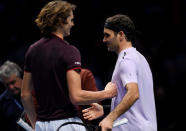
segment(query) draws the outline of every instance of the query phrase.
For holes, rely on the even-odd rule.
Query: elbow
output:
[[[134,98],[136,102],[138,100],[140,96],[139,97],[139,92],[138,92],[136,94],[135,92]]]
[[[81,105],[82,102],[81,102],[80,98],[76,95],[70,95],[70,99],[72,103],[72,104],[77,105]]]
[[[130,95],[129,95],[132,101],[134,102],[138,100],[140,96],[138,91],[132,91],[134,92],[129,92]]]
[[[70,97],[71,103],[74,105],[79,105],[79,104],[78,100],[72,97]]]

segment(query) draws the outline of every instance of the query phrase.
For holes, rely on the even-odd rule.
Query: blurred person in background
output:
[[[5,85],[4,85],[2,80],[0,78],[0,96],[6,89]]]
[[[20,117],[23,111],[23,107],[21,103],[20,95],[21,91],[22,75],[22,71],[20,67],[16,64],[10,61],[6,61],[0,68],[0,79],[1,79],[3,83],[2,85],[7,88],[0,96],[0,120],[1,126],[0,128],[4,130],[5,131],[24,131],[24,129],[18,125],[17,124],[16,122]]]

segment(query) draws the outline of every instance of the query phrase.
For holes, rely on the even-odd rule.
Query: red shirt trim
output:
[[[81,67],[77,67],[69,69],[67,71],[79,69],[81,69]]]

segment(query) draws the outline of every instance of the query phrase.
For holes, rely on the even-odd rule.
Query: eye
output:
[[[108,33],[104,33],[104,37],[109,37],[110,35]]]
[[[12,81],[6,85],[10,86],[8,85],[14,85],[16,82],[16,80],[14,80]]]

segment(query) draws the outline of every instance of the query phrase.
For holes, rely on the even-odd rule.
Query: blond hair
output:
[[[61,23],[66,24],[67,22],[67,17],[69,17],[71,11],[75,10],[76,6],[73,4],[69,3],[65,1],[57,0],[53,1],[52,1],[45,5],[41,10],[35,21],[40,30],[42,34],[47,35],[51,33],[52,32],[56,31],[59,26]]]

